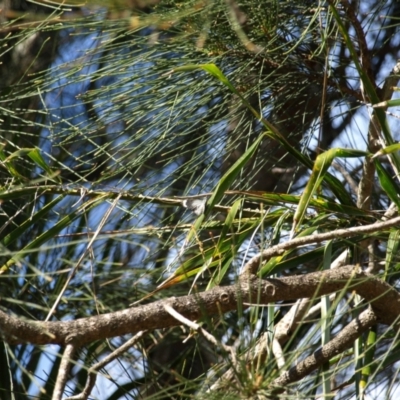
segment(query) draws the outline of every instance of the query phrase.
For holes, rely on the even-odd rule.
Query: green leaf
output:
[[[258,113],[235,87],[231,83],[217,66],[213,64],[205,64],[195,65],[192,64],[175,68],[173,72],[193,71],[201,69],[207,72],[216,78],[240,98],[242,102],[263,125],[266,129],[265,134],[272,139],[278,141],[288,152],[304,165],[311,169],[312,167],[312,161],[299,151],[287,141],[285,135],[281,134],[277,128]],[[331,189],[341,203],[348,205],[354,205],[351,197],[336,178],[327,172],[326,177],[325,178]]]
[[[270,276],[277,273],[282,271],[285,267],[283,261],[292,253],[298,251],[295,249],[291,249],[286,251],[281,256],[272,257],[263,265],[258,274],[262,277]],[[303,236],[307,236],[313,233],[319,227],[313,226],[315,227],[310,227],[304,230],[298,235],[299,237]],[[296,259],[298,256],[296,254]]]
[[[225,275],[228,269],[231,265],[234,256],[235,256],[238,249],[238,243],[235,243],[235,236],[233,224],[237,213],[243,201],[239,199],[235,201],[229,212],[227,216],[217,244],[214,251],[212,258],[221,260],[221,268],[217,268],[217,271],[213,273],[212,279],[209,282],[207,289],[209,289],[219,284]],[[231,246],[229,250],[224,252],[222,244],[227,240],[229,234],[231,234]]]
[[[41,220],[46,215],[53,210],[56,205],[65,197],[61,195],[51,201],[47,203],[34,214],[29,218],[19,225],[19,226],[6,236],[4,238],[2,242],[5,247],[11,244],[21,237],[22,234]]]
[[[22,181],[27,181],[27,178],[22,175],[18,170],[14,164],[9,157],[7,157],[3,150],[4,146],[5,145],[1,145],[0,148],[0,160],[3,165],[11,177],[15,178]]]
[[[14,164],[12,162],[13,160],[18,159],[22,157],[27,156],[38,166],[42,169],[47,173],[49,179],[53,179],[58,172],[51,169],[42,156],[38,148],[21,148],[6,157],[4,152],[0,149],[0,158],[8,168],[11,175],[27,181],[28,178],[24,177],[19,173],[17,171]],[[57,182],[61,182],[58,179]]]
[[[27,154],[36,164],[37,165],[45,171],[50,179],[54,177],[59,172],[54,171],[46,162],[42,156],[39,149],[37,148],[33,148],[35,149],[30,149]],[[61,182],[61,180],[57,178],[56,182]]]
[[[386,155],[391,153],[396,152],[400,150],[400,143],[397,143],[393,144],[384,148],[383,148],[373,155],[372,158],[374,158],[378,157],[382,155]]]
[[[247,150],[229,169],[220,180],[207,203],[206,216],[208,216],[215,205],[221,200],[225,193],[247,163],[254,155],[264,135],[260,135],[258,138]]]
[[[379,181],[382,188],[386,193],[393,203],[400,209],[400,190],[398,185],[391,176],[381,164],[379,160],[375,158],[375,164]]]
[[[20,250],[0,268],[0,275],[8,271],[10,267],[14,265],[18,262],[28,253],[34,251],[38,251],[41,245],[54,238],[54,235],[58,234],[61,230],[71,225],[71,223],[86,212],[87,212],[103,202],[107,198],[105,195],[104,197],[91,199],[77,208],[76,210],[72,211],[58,222],[52,227],[43,233],[33,240],[22,249]]]
[[[339,13],[335,6],[330,2],[330,9],[334,17],[345,42],[352,59],[359,74],[364,89],[372,104],[379,104],[381,99],[379,97],[376,91],[376,85],[371,80],[367,73],[366,69],[361,64],[358,49],[355,48],[353,39],[350,35],[347,27],[347,23],[343,22]],[[393,144],[394,142],[386,117],[385,111],[379,108],[374,108],[374,114],[379,122],[384,137],[387,145]],[[398,157],[394,157],[394,163],[399,171],[400,163]]]
[[[257,148],[260,143],[262,139],[263,135],[260,135],[259,137],[247,150],[229,169],[223,176],[219,181],[212,195],[209,199],[206,204],[206,208],[205,213],[199,216],[195,222],[192,229],[189,232],[186,239],[186,243],[190,243],[195,234],[201,227],[203,222],[211,213],[214,206],[221,200],[225,193],[246,164],[256,152]]]
[[[286,203],[293,204],[298,204],[302,196],[296,195],[279,193],[275,193],[256,191],[228,191],[227,194],[242,194],[248,200],[256,200],[266,205],[275,206],[282,206]],[[359,216],[368,217],[374,214],[368,211],[360,209],[355,206],[349,206],[333,202],[320,195],[316,195],[310,199],[309,206],[314,208],[319,211],[335,213],[339,213],[351,216]]]
[[[399,254],[400,248],[400,230],[396,229],[397,230],[391,230],[389,236],[387,244],[387,248],[385,260],[385,265],[384,280],[387,281],[390,277],[392,273],[398,273],[400,270]]]
[[[386,108],[395,106],[399,106],[400,104],[400,99],[394,99],[386,101],[385,101],[375,104],[372,105],[373,108]]]
[[[302,221],[311,202],[312,197],[327,176],[327,172],[335,158],[338,157],[350,158],[364,156],[368,154],[367,152],[355,149],[349,149],[333,148],[319,155],[316,160],[311,174],[301,198],[294,217],[292,231],[292,235],[296,232]]]

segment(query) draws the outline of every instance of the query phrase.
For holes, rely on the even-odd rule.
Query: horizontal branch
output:
[[[281,255],[287,250],[311,244],[320,243],[329,240],[334,240],[338,238],[352,237],[357,235],[382,231],[400,224],[400,216],[388,220],[367,225],[353,227],[349,228],[339,229],[328,232],[299,237],[279,244],[271,247],[254,256],[247,262],[243,268],[242,275],[251,274],[256,274],[259,267],[262,263],[268,261],[271,257]]]
[[[191,198],[197,198],[210,197],[213,193],[203,193],[198,195],[190,196],[159,197],[155,196],[146,196],[142,194],[131,191],[112,187],[99,189],[97,188],[88,188],[84,186],[52,185],[39,185],[37,186],[20,186],[8,187],[1,191],[0,189],[0,201],[7,201],[20,198],[24,196],[33,196],[37,197],[50,194],[61,194],[67,196],[74,196],[80,198],[104,198],[104,201],[118,199],[140,204],[158,204],[166,207],[179,206],[183,206],[183,200]],[[260,210],[244,208],[242,212],[243,217],[253,217],[263,215],[267,212]],[[227,214],[231,210],[231,206],[215,205],[213,209],[218,212]],[[242,195],[255,196],[254,192],[225,191],[225,195]],[[284,197],[281,202],[286,202]],[[258,198],[263,199],[259,194]],[[331,205],[335,209],[334,204]]]
[[[355,291],[371,304],[379,322],[389,325],[396,323],[400,312],[400,294],[387,283],[353,266],[346,266],[341,268],[297,276],[262,280],[251,275],[247,280],[243,279],[235,285],[214,288],[208,291],[186,296],[170,298],[116,312],[70,321],[44,322],[25,320],[0,311],[0,330],[4,339],[13,344],[27,342],[38,345],[51,344],[65,345],[71,343],[81,346],[94,341],[138,332],[142,330],[152,330],[176,326],[181,324],[165,310],[166,303],[183,316],[191,320],[197,320],[205,316],[217,315],[238,309],[240,304],[242,308],[248,307],[244,304],[266,304],[273,302],[320,296],[339,291]]]
[[[20,198],[26,196],[34,196],[37,198],[42,195],[55,194],[61,194],[67,196],[74,196],[80,198],[103,198],[105,202],[116,198],[134,203],[142,204],[158,204],[166,207],[183,206],[183,201],[188,199],[205,198],[211,197],[213,193],[209,192],[191,196],[176,196],[168,197],[146,196],[131,190],[122,190],[118,188],[111,187],[101,188],[89,188],[84,186],[72,185],[54,185],[20,186],[9,186],[0,191],[0,201],[7,201]],[[244,199],[254,203],[263,203],[264,206],[273,205],[298,204],[300,196],[296,195],[277,193],[268,193],[257,191],[246,191],[228,190],[223,193],[227,196],[240,196]],[[355,207],[347,206],[320,198],[310,199],[309,207],[319,210],[320,209],[347,215],[376,218],[380,216],[380,212],[374,212],[366,210],[360,210]],[[262,215],[266,215],[267,211],[253,208],[244,208],[240,210],[243,217],[258,217]],[[231,206],[215,205],[213,209],[214,211],[226,214],[231,210]]]
[[[376,315],[372,310],[368,309],[362,312],[357,318],[353,320],[337,334],[337,336],[324,346],[285,372],[278,378],[272,382],[272,386],[280,387],[282,389],[277,391],[279,392],[289,384],[297,381],[308,375],[322,365],[338,354],[343,352],[351,347],[354,343],[354,341],[370,328],[376,324]]]

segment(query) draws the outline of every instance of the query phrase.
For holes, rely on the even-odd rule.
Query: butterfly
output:
[[[205,197],[201,198],[194,198],[186,199],[182,201],[182,205],[186,208],[192,211],[195,215],[199,216],[204,213],[207,200],[207,199],[208,198]]]

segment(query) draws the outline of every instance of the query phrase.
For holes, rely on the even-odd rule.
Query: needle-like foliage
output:
[[[0,399],[81,397],[106,399],[129,398],[291,398],[392,398],[399,393],[396,300],[386,314],[382,308],[386,298],[396,299],[399,271],[398,248],[399,158],[396,86],[399,74],[399,2],[389,1],[170,0],[92,1],[84,4],[73,2],[1,2],[0,59],[0,330],[4,339],[1,352]],[[211,297],[233,284],[232,296]],[[137,324],[130,328],[135,312],[141,313]],[[38,327],[30,336],[24,336],[28,327]],[[97,388],[90,386],[90,377],[97,377]],[[112,321],[101,326],[103,313]],[[24,326],[26,320],[38,323]]]

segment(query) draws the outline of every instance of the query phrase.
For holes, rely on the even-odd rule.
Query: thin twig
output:
[[[377,323],[377,317],[371,309],[367,309],[360,314],[357,318],[353,320],[334,338],[324,346],[313,353],[313,354],[297,364],[272,382],[272,386],[279,388],[275,392],[281,392],[287,389],[286,386],[303,378],[338,354],[343,352],[352,346],[355,340],[361,336],[366,331]]]
[[[255,275],[262,262],[264,263],[270,259],[271,257],[283,254],[286,250],[303,246],[315,243],[319,243],[328,240],[336,239],[342,237],[351,237],[359,234],[370,233],[384,230],[400,224],[400,216],[387,221],[378,222],[368,225],[336,230],[335,231],[312,235],[293,239],[287,242],[282,243],[265,250],[253,257],[247,262],[240,276],[245,277],[249,274]]]
[[[63,354],[58,372],[55,386],[52,397],[52,400],[61,400],[64,392],[65,386],[68,380],[68,374],[70,366],[70,362],[76,350],[77,346],[75,343],[69,343],[66,347]]]
[[[234,351],[231,347],[219,342],[216,338],[195,322],[188,319],[178,312],[172,307],[168,304],[164,304],[164,309],[172,316],[179,321],[193,330],[200,333],[207,340],[215,346],[222,347],[227,353],[231,354],[232,360],[232,364],[236,366],[236,355]]]
[[[355,180],[354,180],[352,176],[341,164],[337,162],[333,162],[332,165],[338,172],[340,172],[343,177],[348,184],[350,188],[354,195],[356,195],[358,190],[357,184]]]
[[[88,371],[88,375],[85,387],[82,392],[78,394],[64,399],[65,400],[87,400],[95,384],[97,376],[97,372],[111,362],[121,355],[138,342],[147,331],[140,331],[133,337],[124,344],[110,354],[99,362],[93,365]]]
[[[45,320],[45,322],[49,320],[57,307],[68,286],[70,282],[74,276],[78,268],[81,264],[83,260],[86,255],[90,250],[98,235],[108,219],[111,213],[116,206],[121,196],[117,196],[103,217],[95,233],[92,237],[87,246],[85,251],[84,251],[69,275],[64,285],[56,299]]]

